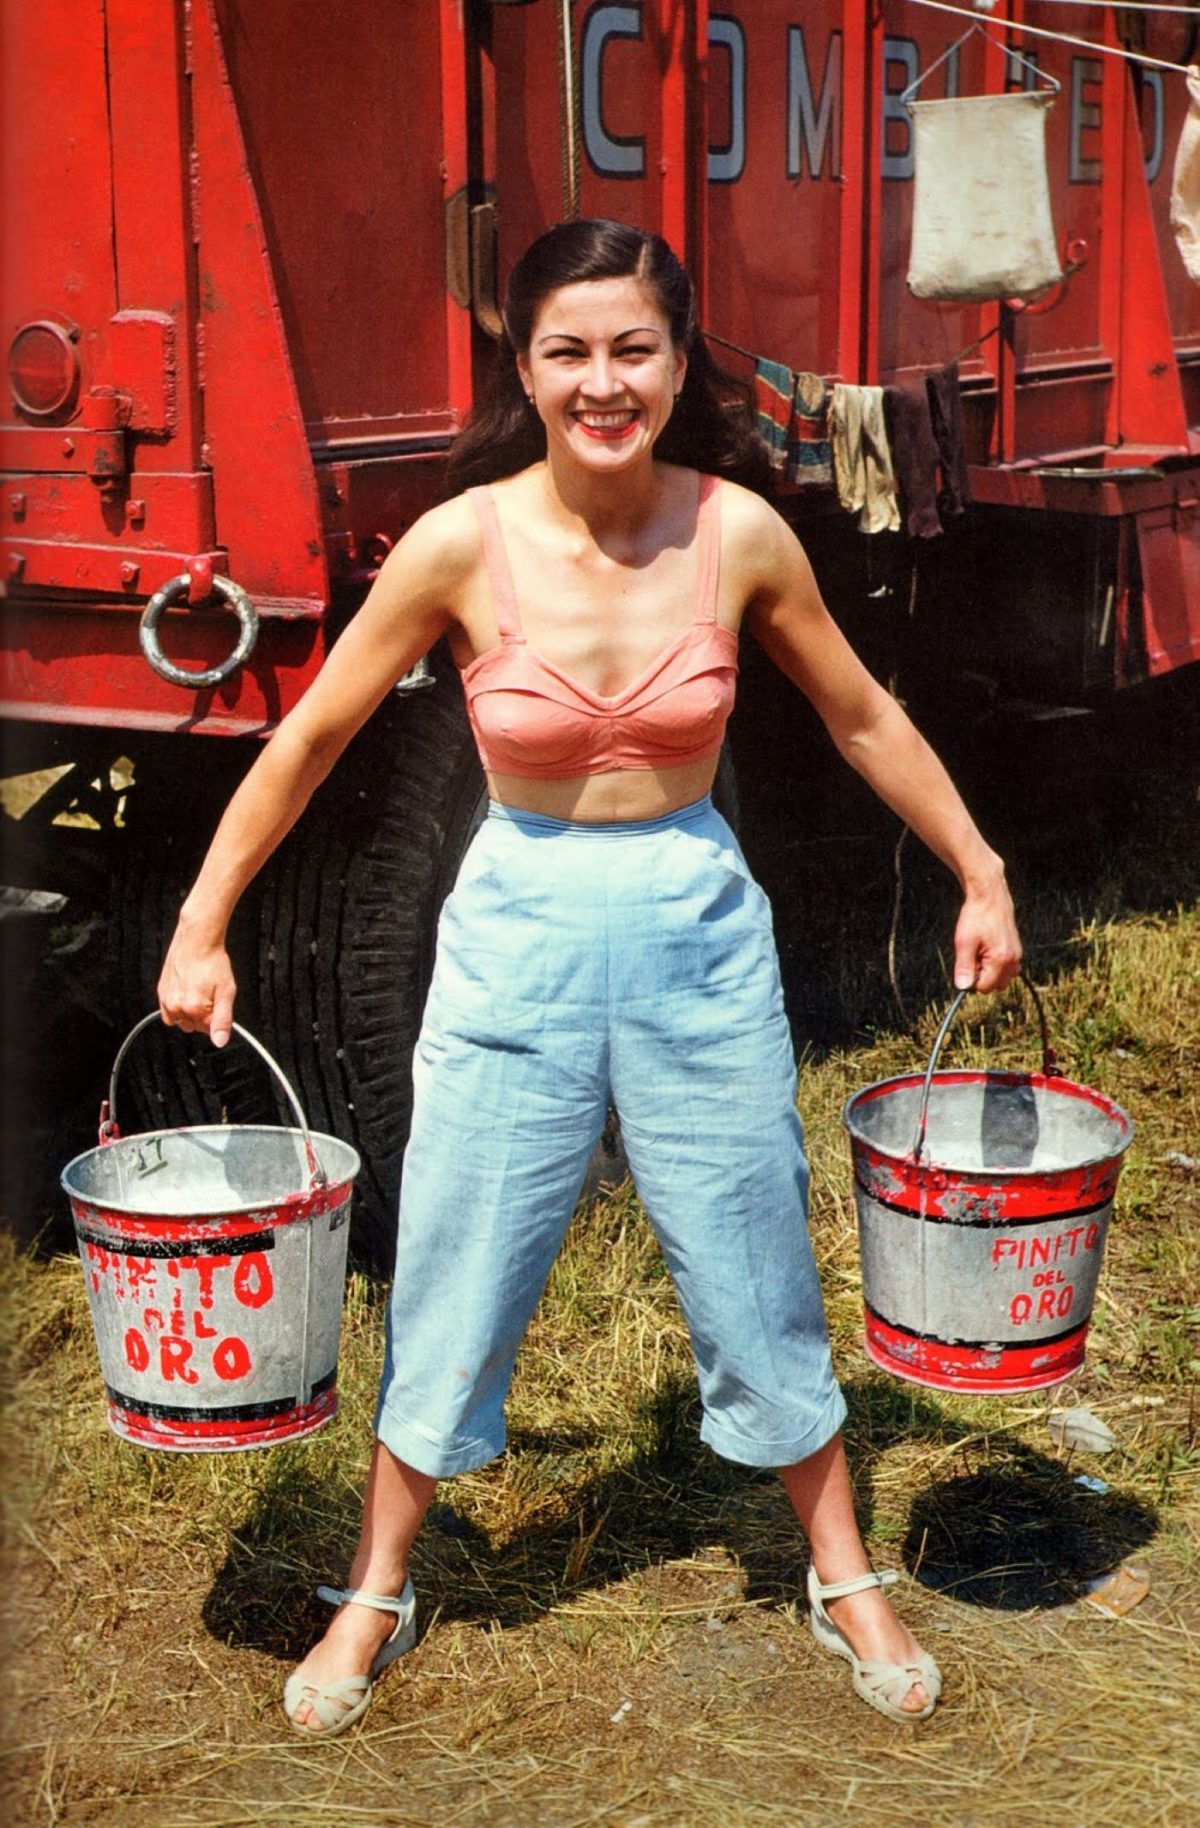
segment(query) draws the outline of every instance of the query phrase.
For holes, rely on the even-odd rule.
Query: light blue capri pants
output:
[[[846,1406],[832,1373],[823,1307],[807,1230],[807,1165],[794,1101],[795,1073],[768,907],[726,822],[706,799],[657,820],[583,825],[493,805],[441,915],[435,970],[414,1062],[414,1119],[403,1170],[396,1268],[376,1432],[395,1456],[436,1477],[479,1467],[505,1447],[504,1404],[518,1348],[557,1254],[611,1102],[616,1107],[633,1176],[677,1288],[691,1336],[704,1412],[701,1437],[723,1457],[752,1466],[789,1465],[821,1448],[841,1426]]]

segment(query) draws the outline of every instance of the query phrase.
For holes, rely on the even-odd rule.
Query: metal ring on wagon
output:
[[[258,637],[259,619],[247,592],[232,580],[222,575],[213,575],[212,586],[215,594],[224,599],[226,607],[237,616],[240,626],[237,643],[226,659],[214,666],[198,671],[176,666],[164,656],[157,634],[158,624],[165,608],[188,593],[192,585],[192,578],[185,572],[171,579],[150,598],[140,620],[139,639],[142,651],[151,668],[162,678],[173,684],[191,689],[209,688],[220,684],[246,663],[253,651]]]

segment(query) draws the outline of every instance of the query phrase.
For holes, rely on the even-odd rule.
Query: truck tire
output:
[[[374,1271],[389,1272],[394,1248],[400,1169],[411,1116],[411,1062],[432,966],[438,913],[486,804],[483,780],[453,669],[442,661],[434,689],[386,701],[341,760],[282,849],[265,883],[259,913],[260,999],[274,1052],[295,1084],[313,1126],[352,1141],[364,1160],[356,1187],[352,1240],[356,1258]]]
[[[114,850],[109,915],[118,1040],[157,1005],[157,982],[183,899],[195,877],[224,805],[257,751],[230,744],[203,770],[190,770],[186,783],[179,778],[176,752],[151,747],[139,749],[125,841]],[[147,1030],[127,1055],[118,1088],[117,1114],[122,1132],[228,1121],[246,1123],[282,1121],[272,1077],[253,1052],[236,1041],[218,1051],[205,1037],[164,1028]],[[258,907],[264,885],[257,881],[243,894],[230,927],[228,946],[238,984],[237,1020],[251,1032],[266,1040],[258,993]]]

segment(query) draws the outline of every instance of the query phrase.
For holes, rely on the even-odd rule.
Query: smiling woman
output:
[[[817,1641],[851,1663],[855,1690],[891,1719],[926,1718],[936,1705],[941,1677],[888,1604],[858,1535],[840,1429],[843,1416],[807,1227],[807,1169],[769,908],[711,794],[736,681],[738,632],[745,626],[814,704],[837,747],[958,876],[964,896],[956,934],[957,981],[998,989],[1016,973],[1021,953],[1003,873],[930,749],[853,654],[825,609],[801,547],[756,490],[767,470],[745,400],[713,369],[696,329],[691,282],[663,240],[619,223],[575,220],[540,236],[513,270],[494,390],[450,462],[457,494],[418,522],[388,557],[367,601],[233,799],[181,915],[159,987],[165,1019],[227,1040],[235,988],[223,937],[235,901],[371,710],[432,642],[444,635],[460,669],[492,804],[442,912],[433,978],[413,1065],[413,1123],[403,1169],[396,1270],[363,1527],[347,1587],[319,1590],[338,1609],[328,1631],[284,1687],[288,1721],[313,1738],[345,1731],[369,1706],[374,1677],[416,1637],[408,1555],[439,1478],[479,1467],[505,1447],[504,1404],[517,1350],[556,1256],[609,1107],[616,1106],[633,1175],[675,1281],[693,1342],[708,1444],[730,1461],[777,1469],[810,1543],[809,1596]]]

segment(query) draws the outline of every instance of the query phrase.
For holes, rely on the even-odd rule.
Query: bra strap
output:
[[[716,624],[721,551],[720,478],[703,472],[700,477],[697,522],[697,598],[696,623]]]
[[[466,492],[475,512],[480,528],[485,566],[488,576],[498,626],[503,642],[524,640],[511,568],[499,519],[490,490],[485,486],[471,487]]]

